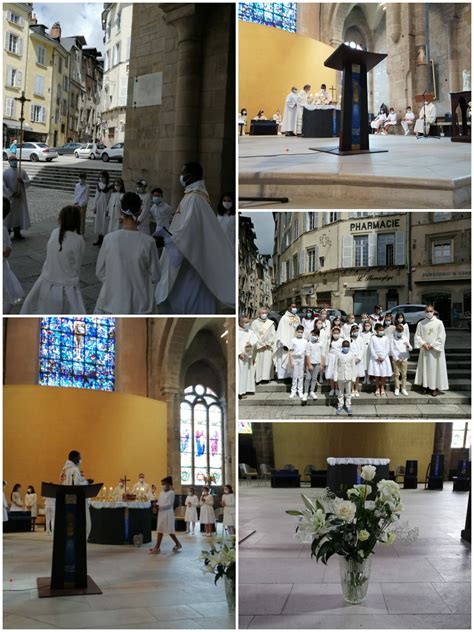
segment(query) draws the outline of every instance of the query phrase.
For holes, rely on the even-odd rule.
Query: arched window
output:
[[[240,20],[274,27],[291,32],[296,32],[297,28],[297,3],[291,2],[264,2],[260,3],[244,2],[239,2],[238,16]]]
[[[82,317],[76,318],[60,317],[42,318],[40,324],[39,385],[81,388],[110,391],[114,391],[115,377],[115,333],[116,327],[114,318],[94,317]]]
[[[186,485],[202,485],[207,483],[206,479],[212,476],[216,485],[223,485],[223,461],[224,457],[223,442],[223,411],[216,394],[209,388],[201,385],[187,387],[184,392],[184,398],[180,407],[180,446],[181,468],[181,484]]]

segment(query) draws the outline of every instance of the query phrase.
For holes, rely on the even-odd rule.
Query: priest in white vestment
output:
[[[326,84],[321,84],[321,88],[314,96],[314,100],[315,104],[322,105],[328,105],[332,103],[332,97],[330,93],[327,89]]]
[[[258,310],[258,318],[253,321],[251,327],[257,338],[255,354],[256,354],[255,365],[255,379],[257,384],[263,381],[271,381],[274,372],[273,363],[273,351],[276,335],[274,323],[268,316],[268,309],[263,307]]]
[[[78,485],[87,485],[92,483],[82,475],[80,468],[81,460],[81,456],[79,452],[75,450],[70,452],[61,472],[60,479],[63,485],[75,486]],[[85,503],[86,529],[86,539],[88,539],[91,528],[91,521],[88,501],[86,498]]]
[[[414,131],[417,137],[424,135],[426,136],[429,135],[430,125],[436,123],[436,109],[435,104],[431,102],[425,101],[420,111],[419,116],[415,123]],[[425,114],[426,116],[426,126],[424,129],[425,123]]]
[[[292,377],[292,368],[289,361],[289,350],[292,340],[295,336],[297,326],[301,324],[300,318],[297,314],[297,305],[293,303],[288,306],[287,312],[282,317],[279,322],[276,334],[275,343],[274,361],[278,379],[283,379]]]
[[[434,314],[434,307],[430,305],[425,308],[425,318],[418,323],[414,339],[414,347],[420,350],[415,380],[415,384],[422,386],[425,390],[426,395],[430,390],[432,396],[440,395],[442,391],[448,391],[449,387],[445,354],[445,347],[446,335],[443,323]]]
[[[291,91],[286,98],[281,130],[284,135],[296,135],[297,127],[298,96],[298,91],[296,87],[292,87]]]
[[[154,235],[163,237],[165,245],[160,261],[162,276],[156,288],[155,294],[160,313],[171,314],[216,314],[220,304],[230,307],[235,306],[235,244],[231,244],[224,232],[210,204],[208,195],[203,179],[202,165],[194,162],[184,164],[181,174],[180,181],[184,189],[184,196],[178,207],[168,230],[161,228]]]
[[[31,184],[29,177],[24,169],[19,170],[16,155],[11,155],[9,159],[9,166],[3,173],[3,196],[7,198],[10,202],[10,212],[4,223],[8,230],[13,230],[14,235],[14,239],[24,239],[20,230],[27,230],[31,225],[26,194],[26,190]]]
[[[112,500],[114,501],[118,501],[118,502],[123,500],[123,496],[125,493],[125,484],[123,479],[120,479],[118,484],[115,488],[112,493]]]
[[[239,398],[243,398],[250,393],[255,393],[255,374],[254,355],[257,338],[256,334],[252,331],[249,318],[243,316],[239,318],[239,324],[237,344],[239,375],[238,390]]]
[[[150,484],[146,483],[145,478],[143,473],[139,473],[138,480],[135,484],[132,489],[132,493],[140,497],[144,497],[148,498],[151,493],[151,488]]]
[[[306,84],[303,88],[298,94],[298,98],[297,99],[298,103],[297,112],[297,128],[296,132],[298,136],[302,134],[303,115],[304,111],[304,106],[308,105],[310,96],[311,86],[312,85]]]

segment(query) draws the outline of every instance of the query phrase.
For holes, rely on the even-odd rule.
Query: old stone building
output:
[[[250,218],[239,214],[239,313],[251,317],[256,317],[258,308],[262,306],[271,307],[272,302],[273,270],[271,266],[271,254],[259,254],[255,241],[256,237],[253,224]]]
[[[82,101],[80,109],[81,127],[81,141],[87,142],[94,141],[100,137],[101,131],[101,97],[103,85],[103,60],[101,52],[96,49],[96,48],[82,48],[82,75],[85,89],[82,93]]]
[[[205,181],[214,207],[222,192],[235,190],[235,6],[228,3],[205,4],[171,3],[133,4],[132,40],[130,59],[123,173],[128,187],[142,176],[151,184],[162,186],[166,201],[175,206],[183,195],[179,179],[183,163],[190,160],[198,161],[203,165]]]

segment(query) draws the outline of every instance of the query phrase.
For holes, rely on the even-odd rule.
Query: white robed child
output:
[[[235,208],[232,193],[224,193],[221,197],[217,209],[217,219],[231,246],[235,250],[236,221]]]
[[[346,321],[342,326],[342,334],[344,339],[350,341],[351,339],[351,331],[353,327],[356,323],[355,322],[355,315],[353,314],[349,314]]]
[[[13,239],[18,240],[24,239],[21,230],[27,230],[31,225],[27,200],[26,189],[32,184],[26,171],[18,168],[18,161],[16,155],[9,156],[9,167],[3,171],[3,195],[10,201],[11,209],[10,213],[5,222],[5,225],[9,231],[13,230]]]
[[[136,184],[136,192],[139,196],[141,200],[141,212],[138,219],[138,230],[148,235],[152,232],[150,230],[151,208],[152,202],[151,195],[148,191],[148,182],[144,179],[139,179]]]
[[[204,525],[206,537],[211,537],[214,529],[215,521],[216,523],[214,508],[214,496],[210,492],[210,488],[204,485],[199,503],[200,505],[200,524]]]
[[[364,379],[363,384],[370,384],[369,371],[369,367],[370,353],[369,348],[373,333],[371,319],[363,321],[362,325],[362,329],[360,334],[360,338],[362,349],[362,362],[364,370]]]
[[[357,398],[360,396],[359,389],[359,382],[360,378],[364,378],[365,376],[364,355],[365,349],[358,324],[354,324],[351,329],[350,334],[350,348],[355,360],[355,373],[352,388],[352,395]]]
[[[352,416],[352,389],[356,374],[356,359],[353,352],[350,347],[350,342],[347,340],[343,340],[340,351],[336,353],[334,368],[334,376],[338,386],[338,399],[336,411],[337,416],[341,414],[345,405],[348,416]]]
[[[78,182],[75,184],[73,202],[79,208],[80,212],[81,219],[80,226],[80,234],[83,235],[85,234],[85,225],[87,210],[88,202],[90,193],[90,189],[87,183],[87,176],[85,172],[80,172]]]
[[[185,502],[185,507],[186,507],[184,519],[186,524],[186,534],[194,534],[195,530],[195,526],[198,521],[197,508],[199,505],[199,499],[195,492],[195,488],[190,486]]]
[[[335,371],[336,357],[342,347],[343,339],[341,329],[338,325],[332,329],[330,338],[328,341],[328,345],[326,353],[327,363],[325,371],[325,376],[330,384],[329,398],[338,395],[338,390],[337,377]]]
[[[107,234],[115,231],[121,229],[121,201],[125,192],[124,183],[121,178],[116,178],[113,183],[113,188],[110,195],[107,207],[107,228],[106,230]]]
[[[308,341],[310,338],[315,326],[316,319],[311,308],[307,308],[303,317],[301,320],[301,324],[304,329],[303,337]]]
[[[235,535],[235,497],[233,489],[231,485],[225,485],[223,491],[223,495],[221,501],[221,505],[224,509],[223,514],[223,525],[227,531],[229,535]]]
[[[321,345],[321,360],[319,369],[318,382],[321,385],[323,385],[325,377],[325,371],[327,364],[327,356],[329,347],[330,331],[330,325],[329,320],[324,320],[319,317],[315,324],[314,332],[319,336],[319,342]],[[327,323],[329,327],[325,325]]]
[[[325,332],[315,328],[311,334],[310,338],[307,342],[305,352],[305,366],[306,370],[304,387],[303,402],[307,401],[309,395],[314,400],[318,398],[316,393],[319,373],[324,371],[324,351],[326,344],[325,339],[321,340],[321,336],[325,336]]]
[[[268,318],[268,308],[260,308],[258,311],[258,318],[253,321],[251,326],[252,330],[256,336],[257,340],[255,347],[255,379],[257,384],[261,382],[267,382],[272,379],[273,371],[273,351],[276,335],[274,321]]]
[[[160,277],[160,267],[154,238],[139,231],[137,227],[137,222],[140,211],[141,201],[138,195],[134,193],[125,193],[121,199],[122,212],[122,230],[112,232],[105,237],[96,263],[96,274],[102,285],[95,309],[95,314],[148,314],[153,313],[155,308],[154,297],[154,288]]]
[[[446,334],[443,322],[436,317],[434,313],[434,309],[432,305],[428,305],[425,309],[425,318],[418,323],[415,335],[414,342],[415,348],[420,349],[415,380],[415,384],[422,386],[425,394],[430,394],[434,397],[449,389],[445,351]]]
[[[409,338],[406,337],[403,325],[401,323],[396,325],[396,328],[390,342],[390,353],[392,360],[392,364],[394,375],[395,389],[393,394],[398,397],[400,393],[405,396],[409,396],[406,389],[407,383],[407,376],[408,360],[412,347],[409,341]]]
[[[181,184],[184,188],[184,196],[178,207],[168,230],[162,228],[156,231],[154,236],[163,237],[165,246],[160,261],[162,276],[156,290],[156,300],[160,313],[175,314],[216,314],[219,308],[219,304],[231,307],[235,306],[235,256],[211,206],[203,178],[202,166],[195,162],[188,162],[183,167],[180,178]]]
[[[238,389],[239,399],[245,398],[247,394],[255,393],[255,376],[254,353],[255,347],[257,343],[257,338],[250,326],[250,319],[242,315],[239,319],[239,324],[237,344],[238,344],[238,357],[239,379]]]
[[[297,314],[297,308],[295,303],[290,303],[285,313],[281,318],[278,324],[275,340],[275,344],[274,361],[277,374],[277,379],[281,380],[292,376],[292,368],[289,361],[289,349],[291,342],[295,335],[296,329],[301,323],[300,318]]]
[[[14,305],[21,301],[24,296],[24,291],[21,284],[9,265],[8,259],[12,252],[12,243],[8,230],[4,223],[3,228],[3,310],[4,314],[10,313]],[[10,212],[10,203],[7,197],[3,197],[3,216],[4,222]]]
[[[35,531],[35,526],[36,520],[38,513],[38,501],[37,494],[33,486],[29,485],[27,489],[24,500],[25,506],[25,511],[29,511],[31,515],[32,526],[32,530]]]
[[[109,184],[109,174],[105,170],[100,172],[99,178],[93,204],[93,211],[95,218],[94,230],[97,238],[93,245],[97,246],[101,246],[108,227],[108,215],[107,215],[109,199],[113,188]]]
[[[369,345],[369,352],[370,356],[369,363],[369,374],[375,378],[375,396],[387,397],[385,389],[385,379],[392,376],[392,369],[390,359],[390,338],[385,335],[384,326],[382,323],[377,323],[374,328],[375,334],[372,338]]]
[[[296,327],[295,337],[291,341],[289,349],[290,364],[292,368],[292,382],[289,399],[295,398],[297,394],[302,400],[304,397],[304,374],[306,354],[306,349],[308,342],[304,337],[304,328],[302,324]]]
[[[175,544],[172,551],[176,552],[183,548],[175,534],[175,515],[174,508],[175,494],[173,487],[172,477],[168,476],[161,480],[162,490],[159,497],[158,502],[157,539],[155,546],[148,551],[152,554],[159,554],[162,540],[165,534],[169,535]]]
[[[173,216],[172,207],[163,200],[163,190],[159,187],[155,187],[151,193],[151,202],[150,213],[155,226],[155,233],[161,229],[169,229]],[[159,250],[159,254],[161,254],[162,249],[160,246]]]
[[[59,226],[53,230],[49,239],[46,250],[46,258],[40,275],[31,289],[22,306],[21,314],[85,314],[86,310],[80,288],[80,275],[85,247],[84,239],[80,232],[81,221],[80,210],[77,206],[70,205],[63,208],[60,212],[58,221]]]

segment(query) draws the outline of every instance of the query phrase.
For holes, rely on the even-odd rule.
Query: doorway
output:
[[[438,292],[440,293],[431,292],[433,293],[422,294],[422,303],[427,305],[431,303],[439,314],[440,319],[446,327],[450,327],[452,323],[452,308],[451,295],[447,293]]]

